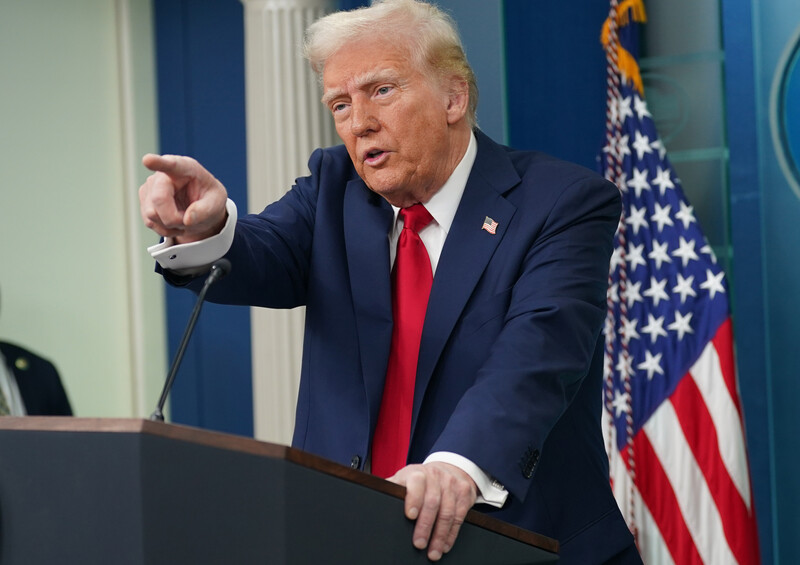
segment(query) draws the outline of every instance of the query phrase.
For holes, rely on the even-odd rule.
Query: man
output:
[[[72,409],[56,368],[52,363],[29,350],[8,342],[0,342],[0,415],[22,416],[27,415],[72,416]],[[4,401],[6,403],[7,413],[2,406]]]
[[[51,362],[25,348],[8,342],[0,341],[0,416],[51,415],[72,416],[72,409],[56,368]]]
[[[234,264],[233,272],[208,294],[213,301],[271,307],[307,306],[303,363],[293,446],[376,473],[407,487],[405,513],[416,522],[412,542],[436,561],[453,546],[464,516],[473,505],[502,519],[560,540],[562,563],[641,563],[611,493],[600,425],[602,362],[600,331],[605,315],[605,293],[612,238],[621,210],[617,188],[587,170],[535,153],[514,151],[496,144],[475,128],[477,87],[451,20],[433,6],[416,0],[388,0],[353,12],[332,14],[310,26],[305,53],[322,80],[323,96],[344,146],[315,151],[309,160],[310,177],[301,178],[281,200],[239,221],[222,185],[195,161],[186,157],[146,155],[142,162],[155,172],[139,190],[144,223],[167,239],[151,250],[171,281],[197,289],[202,279],[191,279],[223,254]]]

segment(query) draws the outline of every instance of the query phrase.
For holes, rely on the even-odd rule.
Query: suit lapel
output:
[[[502,240],[517,208],[503,197],[503,193],[518,183],[520,179],[503,150],[481,133],[477,132],[478,152],[463,195],[444,245],[432,286],[421,343],[415,389],[412,425],[412,436],[424,394],[443,349],[476,285],[479,281],[496,249]],[[486,216],[497,222],[496,234],[491,234],[482,228]]]
[[[359,349],[364,381],[370,412],[369,416],[371,424],[376,420],[381,398],[390,348],[392,327],[391,288],[388,242],[388,234],[392,224],[393,214],[391,207],[383,198],[369,190],[361,179],[357,179],[349,182],[345,192],[343,217],[345,241],[348,261],[348,269],[356,319]]]

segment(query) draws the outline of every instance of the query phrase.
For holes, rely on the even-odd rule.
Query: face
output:
[[[426,202],[446,181],[464,154],[469,141],[469,127],[465,118],[468,94],[466,84],[456,89],[446,88],[414,66],[403,47],[379,40],[362,40],[345,46],[327,60],[323,75],[323,102],[333,114],[336,130],[344,143],[358,173],[368,187],[396,206],[406,207],[419,202]]]

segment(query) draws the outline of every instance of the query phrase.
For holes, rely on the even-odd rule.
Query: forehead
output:
[[[370,84],[376,80],[395,79],[405,79],[417,74],[421,74],[415,67],[407,47],[378,39],[367,39],[353,42],[345,45],[328,58],[325,64],[323,72],[323,89],[326,95],[333,90],[348,90]]]

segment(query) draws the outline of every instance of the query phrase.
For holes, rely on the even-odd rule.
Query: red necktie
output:
[[[399,211],[404,224],[398,240],[396,257],[392,274],[393,294],[393,316],[394,322],[390,354],[382,400],[372,446],[372,473],[383,478],[392,476],[396,471],[405,466],[409,447],[415,381],[422,330],[433,277],[430,260],[424,245],[417,233],[434,219],[421,203]]]

